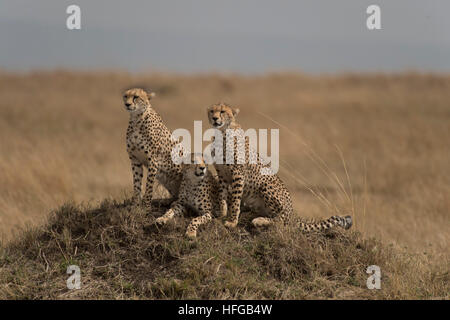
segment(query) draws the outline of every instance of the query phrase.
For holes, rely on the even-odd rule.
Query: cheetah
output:
[[[250,148],[248,136],[246,138],[240,126],[235,119],[240,110],[223,103],[218,103],[207,108],[208,119],[212,127],[221,131],[223,140],[221,146],[217,145],[218,141],[214,140],[215,150],[222,149],[223,157],[221,165],[217,161],[213,164],[216,169],[221,187],[220,202],[224,199],[228,202],[230,219],[224,223],[226,227],[233,228],[237,226],[241,208],[245,206],[262,215],[252,220],[252,224],[256,227],[268,226],[277,221],[287,223],[293,211],[292,200],[288,190],[280,178],[272,172],[270,167],[263,165],[258,153]],[[332,216],[332,217],[314,222],[301,222],[299,226],[302,231],[323,231],[338,226],[348,230],[352,224],[352,216]],[[238,138],[231,143],[232,148],[227,148],[226,135],[228,129],[234,130]],[[238,143],[245,143],[245,153],[244,158],[238,163],[238,156],[242,157],[238,151]],[[234,165],[226,162],[227,156],[234,160]],[[229,188],[222,187],[229,184]],[[270,174],[262,174],[263,171]]]
[[[162,216],[156,219],[156,223],[160,225],[164,225],[170,220],[177,216],[183,215],[189,207],[200,215],[193,219],[188,226],[186,232],[186,236],[191,239],[196,238],[198,227],[211,221],[213,216],[222,217],[226,215],[226,202],[219,202],[219,196],[221,192],[217,177],[216,177],[209,171],[201,154],[191,154],[191,164],[183,164],[183,175],[178,198],[172,204],[169,210]]]
[[[180,164],[177,164],[172,161],[171,153],[173,149],[178,142],[173,139],[170,131],[164,124],[161,117],[151,106],[150,101],[155,95],[153,92],[147,92],[139,88],[134,88],[126,91],[123,96],[125,108],[129,113],[129,123],[126,135],[127,150],[131,164],[133,179],[133,195],[132,199],[133,203],[139,203],[143,200],[144,205],[146,205],[151,212],[151,203],[154,183],[156,179],[168,190],[172,197],[176,197],[180,186],[182,175],[182,169]],[[147,167],[148,171],[144,198],[142,198],[141,192],[143,176],[143,166]]]

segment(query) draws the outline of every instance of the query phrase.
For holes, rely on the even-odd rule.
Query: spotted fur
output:
[[[207,111],[210,124],[222,132],[223,140],[223,164],[214,163],[221,185],[229,185],[229,188],[222,188],[220,199],[226,199],[230,208],[229,219],[224,225],[233,229],[238,223],[241,206],[249,208],[261,215],[251,221],[255,227],[267,226],[278,220],[287,223],[293,211],[291,196],[288,190],[278,175],[271,173],[270,165],[264,165],[256,151],[252,150],[249,145],[249,140],[245,137],[240,125],[234,120],[240,110],[223,103],[219,103],[208,107]],[[301,222],[299,228],[304,231],[325,230],[337,226],[347,229],[351,227],[352,221],[350,216],[342,217],[333,215],[333,217],[315,222]],[[236,139],[232,145],[226,146],[226,129],[234,129],[240,139]],[[245,143],[245,155],[240,157],[242,162],[238,162],[238,151],[239,143]],[[234,164],[226,163],[227,156],[234,159]],[[263,172],[272,174],[261,174]],[[216,146],[217,141],[213,141]]]
[[[126,134],[127,151],[131,162],[134,189],[133,196],[133,202],[139,203],[143,200],[145,205],[151,210],[151,203],[154,183],[156,179],[165,187],[173,197],[177,196],[181,181],[182,175],[182,170],[181,165],[177,165],[172,161],[171,154],[173,148],[178,142],[173,139],[169,130],[164,124],[159,114],[151,107],[150,100],[154,97],[154,93],[147,93],[143,89],[135,88],[126,91],[123,96],[124,105],[130,116],[128,128]],[[144,166],[148,168],[145,194],[142,200],[141,194]]]
[[[222,216],[226,215],[226,201],[219,202],[220,187],[217,179],[208,169],[201,155],[193,155],[191,164],[183,164],[183,176],[180,188],[180,192],[177,200],[173,202],[169,210],[162,216],[156,219],[156,223],[162,225],[166,223],[170,220],[185,213],[188,208],[199,214],[193,219],[188,226],[186,232],[186,236],[190,238],[195,238],[199,227],[204,224],[208,223],[212,219],[214,215],[218,216]]]

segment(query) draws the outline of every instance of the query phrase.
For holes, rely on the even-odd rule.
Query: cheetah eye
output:
[[[133,99],[135,100],[139,98],[139,96],[135,95]]]
[[[221,114],[225,113],[224,109],[223,111],[222,109]]]

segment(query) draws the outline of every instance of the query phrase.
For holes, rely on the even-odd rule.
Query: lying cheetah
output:
[[[187,228],[186,236],[190,238],[195,238],[197,234],[197,230],[200,226],[209,222],[212,218],[214,213],[218,216],[226,216],[226,203],[219,201],[220,187],[216,178],[211,174],[206,165],[202,156],[193,154],[191,157],[191,164],[183,164],[183,176],[180,188],[180,192],[177,200],[173,202],[169,210],[162,216],[156,219],[156,223],[161,225],[166,223],[173,218],[184,214],[188,207],[200,215],[193,219]]]
[[[148,93],[139,88],[134,88],[126,91],[123,96],[125,107],[130,116],[126,137],[127,149],[131,164],[133,176],[134,191],[133,196],[133,202],[138,203],[142,200],[141,193],[143,174],[143,166],[146,166],[148,170],[145,194],[144,197],[144,203],[151,211],[151,202],[154,182],[156,178],[169,192],[173,197],[177,196],[182,177],[181,166],[176,164],[172,161],[171,154],[173,148],[178,142],[172,139],[170,131],[164,124],[158,113],[154,110],[150,104],[150,100],[154,97],[154,93]]]
[[[275,174],[262,174],[262,172],[270,173],[271,168],[261,162],[258,154],[250,148],[248,138],[243,137],[244,133],[235,118],[240,110],[223,103],[218,103],[207,108],[208,118],[211,125],[222,132],[223,142],[221,147],[223,151],[223,164],[218,164],[216,159],[215,167],[218,174],[221,185],[232,185],[228,188],[222,188],[220,199],[228,199],[231,219],[225,222],[225,226],[232,228],[237,226],[242,204],[263,215],[252,220],[253,225],[257,227],[267,226],[278,220],[286,223],[292,214],[293,208],[290,194],[281,179]],[[342,217],[334,216],[327,219],[321,220],[315,223],[308,223],[302,222],[299,227],[303,231],[324,230],[337,226],[347,229],[352,225],[351,216]],[[243,162],[238,162],[238,138],[234,142],[231,149],[226,146],[226,133],[227,129],[235,130],[236,135],[241,137],[241,143],[245,142],[245,158]],[[226,164],[227,156],[234,159],[234,164]],[[213,141],[216,146],[218,141]],[[229,198],[227,192],[231,193]]]

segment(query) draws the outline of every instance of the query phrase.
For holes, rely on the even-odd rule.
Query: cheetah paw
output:
[[[220,204],[220,217],[226,217],[227,215],[227,210],[228,210],[227,206],[227,202],[224,200],[222,200]]]
[[[197,235],[197,231],[196,230],[192,231],[193,230],[187,230],[186,232],[186,236],[190,239],[195,239]]]
[[[155,221],[155,223],[159,225],[163,225],[167,223],[167,218],[162,216],[158,218]]]
[[[224,225],[226,226],[224,227],[231,228],[235,228],[237,225],[237,221],[226,221]]]
[[[254,227],[259,228],[264,227],[269,225],[270,223],[267,219],[262,217],[259,217],[252,220],[252,223]]]

